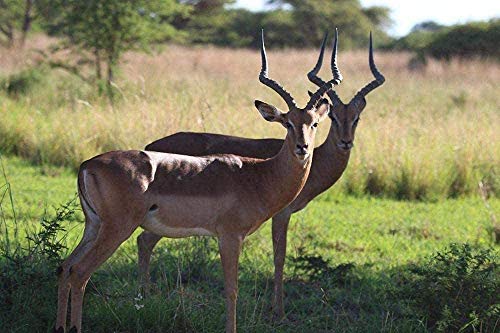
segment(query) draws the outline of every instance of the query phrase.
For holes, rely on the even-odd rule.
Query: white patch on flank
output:
[[[91,219],[98,219],[98,216],[94,213],[95,211],[95,206],[92,201],[88,194],[87,190],[88,186],[88,171],[84,169],[83,172],[83,191],[82,195],[84,198],[84,200],[82,200],[82,204],[84,209],[87,213]],[[92,207],[88,207],[89,204]]]
[[[86,192],[88,175],[87,174],[87,170],[83,170],[83,187],[81,195],[84,199],[79,201],[81,201],[82,207],[85,212],[87,217],[86,222],[86,226],[82,242],[86,240],[95,238],[99,229],[100,219],[98,215],[96,215],[94,206]]]

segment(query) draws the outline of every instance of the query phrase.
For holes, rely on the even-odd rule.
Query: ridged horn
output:
[[[320,87],[326,83],[326,82],[319,77],[317,75],[322,65],[324,54],[328,33],[326,33],[321,45],[319,57],[317,62],[313,69],[307,74],[309,80],[313,83]],[[338,34],[338,30],[336,28],[335,32],[335,36],[333,42],[333,48],[331,60],[331,69],[333,76],[333,84],[338,85],[342,82],[343,77],[337,65]],[[334,104],[337,103],[342,103],[340,99],[334,90],[330,90],[327,94]]]
[[[261,35],[261,57],[262,65],[259,77],[260,82],[269,87],[279,94],[283,99],[286,103],[289,109],[297,108],[296,102],[289,92],[282,86],[276,81],[268,77],[268,65],[264,42],[264,31],[262,28]]]
[[[369,48],[369,63],[370,69],[375,79],[366,85],[354,96],[352,100],[361,99],[365,97],[369,93],[375,89],[380,86],[385,82],[385,78],[378,70],[374,62],[373,49],[372,34],[370,31]]]

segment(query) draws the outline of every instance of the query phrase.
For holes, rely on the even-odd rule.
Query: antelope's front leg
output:
[[[272,224],[272,235],[273,241],[274,263],[275,269],[274,282],[273,307],[275,318],[279,320],[283,319],[285,316],[283,301],[283,273],[286,254],[287,238],[287,231],[291,214],[287,212],[281,212],[273,217]]]
[[[243,236],[236,235],[223,235],[219,237],[219,248],[221,259],[224,276],[224,285],[226,300],[226,333],[236,333],[236,306],[238,291],[238,263],[243,241]]]

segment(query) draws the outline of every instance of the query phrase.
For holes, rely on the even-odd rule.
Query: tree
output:
[[[100,80],[103,76],[102,71],[102,63],[106,64],[106,79],[109,95],[112,100],[113,93],[112,85],[116,69],[124,52],[131,50],[149,50],[151,43],[173,38],[178,31],[172,26],[170,19],[175,16],[188,12],[189,7],[181,4],[174,0],[88,0],[84,1],[78,0],[60,0],[51,2],[56,2],[60,10],[54,11],[55,15],[62,15],[56,21],[61,29],[62,36],[66,37],[65,45],[78,49],[83,59],[81,63],[88,62],[88,54],[92,55],[95,66],[95,77]]]
[[[338,27],[342,37],[342,43],[346,48],[365,46],[367,41],[368,31],[373,30],[379,35],[386,37],[384,31],[390,24],[389,9],[382,7],[378,7],[362,8],[359,0],[269,0],[269,4],[279,5],[285,8],[289,8],[293,18],[294,29],[299,36],[299,46],[315,47],[320,44],[325,31],[332,30],[333,27]]]
[[[234,0],[182,0],[179,2],[189,5],[193,6],[195,15],[201,13],[207,13],[216,11],[220,11],[224,9],[224,6],[232,4],[236,1]]]
[[[34,9],[34,0],[27,0],[23,1],[17,0],[0,0],[0,31],[6,40],[6,44],[10,47],[14,45],[15,41],[15,35],[17,30],[21,31],[21,35],[20,44],[23,45],[27,34],[31,28],[32,21],[34,17],[33,15]]]
[[[411,30],[410,33],[418,32],[423,31],[429,31],[431,32],[438,31],[446,27],[434,21],[425,21],[414,25]]]

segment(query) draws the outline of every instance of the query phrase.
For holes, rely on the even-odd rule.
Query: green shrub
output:
[[[473,332],[477,331],[488,332],[493,332],[500,316],[500,304],[499,300],[500,290],[498,262],[499,262],[498,252],[491,249],[480,249],[474,248],[467,244],[451,244],[448,249],[433,256],[423,265],[412,265],[402,279],[403,283],[397,292],[399,298],[408,299],[417,314],[425,318],[429,328],[441,332]]]
[[[41,220],[41,228],[36,231],[27,231],[27,246],[23,246],[18,239],[9,240],[9,236],[3,236],[0,245],[0,321],[6,327],[15,327],[18,332],[48,331],[52,327],[56,299],[55,294],[57,280],[55,273],[66,246],[65,240],[66,230],[62,225],[63,221],[71,220],[76,210],[76,197],[56,210],[54,215],[45,214]],[[14,225],[7,227],[7,222],[3,215],[4,209],[10,208],[14,210],[11,196],[3,195],[0,199],[0,221],[6,234],[13,228],[14,238],[19,238],[20,234],[17,229],[22,227],[14,220]],[[29,323],[29,326],[24,326],[20,323]],[[10,202],[5,199],[10,197]],[[9,187],[6,193],[10,192]]]
[[[29,68],[22,71],[18,73],[13,74],[5,78],[0,81],[0,85],[1,89],[5,91],[8,95],[16,97],[22,95],[24,95],[28,93],[41,83],[43,82],[44,74],[44,70],[38,67],[34,68]]]

